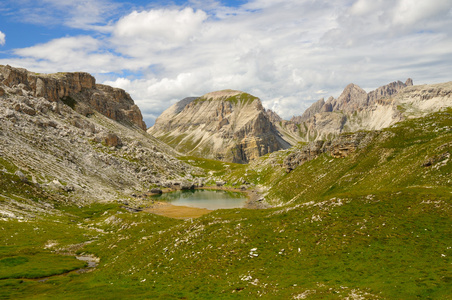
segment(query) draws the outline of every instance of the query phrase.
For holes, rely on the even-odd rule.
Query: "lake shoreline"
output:
[[[198,218],[213,211],[208,209],[183,206],[177,206],[167,202],[154,200],[151,206],[145,208],[144,211],[173,218],[180,219]],[[247,190],[222,186],[205,186],[201,187],[195,187],[194,190],[216,190],[234,192],[242,193],[246,196],[247,200],[242,208],[251,209],[264,209],[270,207],[265,203],[263,202],[263,198],[259,192],[255,189]],[[166,188],[162,189],[162,193],[169,193],[177,191],[181,191],[180,189]],[[154,196],[160,194],[154,193],[149,193],[148,196]]]

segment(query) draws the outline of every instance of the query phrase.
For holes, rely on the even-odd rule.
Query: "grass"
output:
[[[193,156],[184,156],[179,158],[180,160],[185,162],[193,166],[198,167],[202,169],[206,172],[211,172],[212,175],[217,176],[225,176],[225,175],[238,170],[243,170],[247,167],[242,164],[225,162],[209,159],[201,158]]]
[[[239,104],[243,105],[247,105],[252,103],[258,98],[254,96],[247,93],[242,93],[222,99],[220,100],[233,103],[235,105]],[[213,98],[205,98],[201,97],[197,99],[192,102],[197,103],[205,101],[213,101]]]

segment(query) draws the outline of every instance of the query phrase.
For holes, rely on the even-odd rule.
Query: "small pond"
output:
[[[211,210],[220,209],[225,209],[240,208],[244,206],[248,198],[242,193],[219,190],[184,190],[182,191],[178,191],[167,193],[161,195],[153,196],[154,200],[169,202],[173,205],[178,206],[186,206],[190,207],[203,208]]]

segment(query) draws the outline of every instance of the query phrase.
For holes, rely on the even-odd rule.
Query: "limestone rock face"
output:
[[[37,98],[41,97],[46,99],[51,102],[58,102],[62,100],[68,100],[73,101],[73,108],[86,115],[92,113],[92,109],[116,121],[133,124],[146,131],[146,126],[144,122],[140,111],[131,98],[124,90],[111,87],[99,84],[96,84],[94,77],[87,73],[79,72],[71,73],[39,74],[33,73],[23,69],[0,65],[0,83],[10,89],[8,93],[15,94],[19,93],[21,94],[26,93]]]
[[[265,111],[270,121],[274,123],[281,122],[284,120],[275,112],[269,109],[266,109]]]
[[[282,138],[269,118],[259,99],[251,95],[239,91],[225,90],[206,94],[198,98],[187,98],[175,104],[164,112],[156,121],[154,126],[149,129],[149,133],[165,142],[184,154],[222,160],[231,162],[244,163],[271,152],[287,148],[291,145]]]
[[[323,98],[313,104],[300,116],[295,116],[290,120],[295,123],[300,123],[306,121],[312,117],[317,113],[321,112],[323,107],[325,106],[325,102]]]

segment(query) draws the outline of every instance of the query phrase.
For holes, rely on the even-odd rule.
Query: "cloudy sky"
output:
[[[446,0],[228,0],[129,1],[113,0],[1,0],[0,5],[0,64],[26,68],[35,72],[85,71],[94,75],[99,82],[122,88],[129,92],[142,111],[147,125],[151,126],[158,115],[176,101],[188,96],[199,96],[209,92],[224,89],[235,89],[245,91],[259,97],[266,108],[273,109],[285,119],[300,114],[313,102],[323,97],[338,96],[345,86],[352,82],[369,91],[390,82],[411,77],[416,84],[452,81],[452,0]]]

